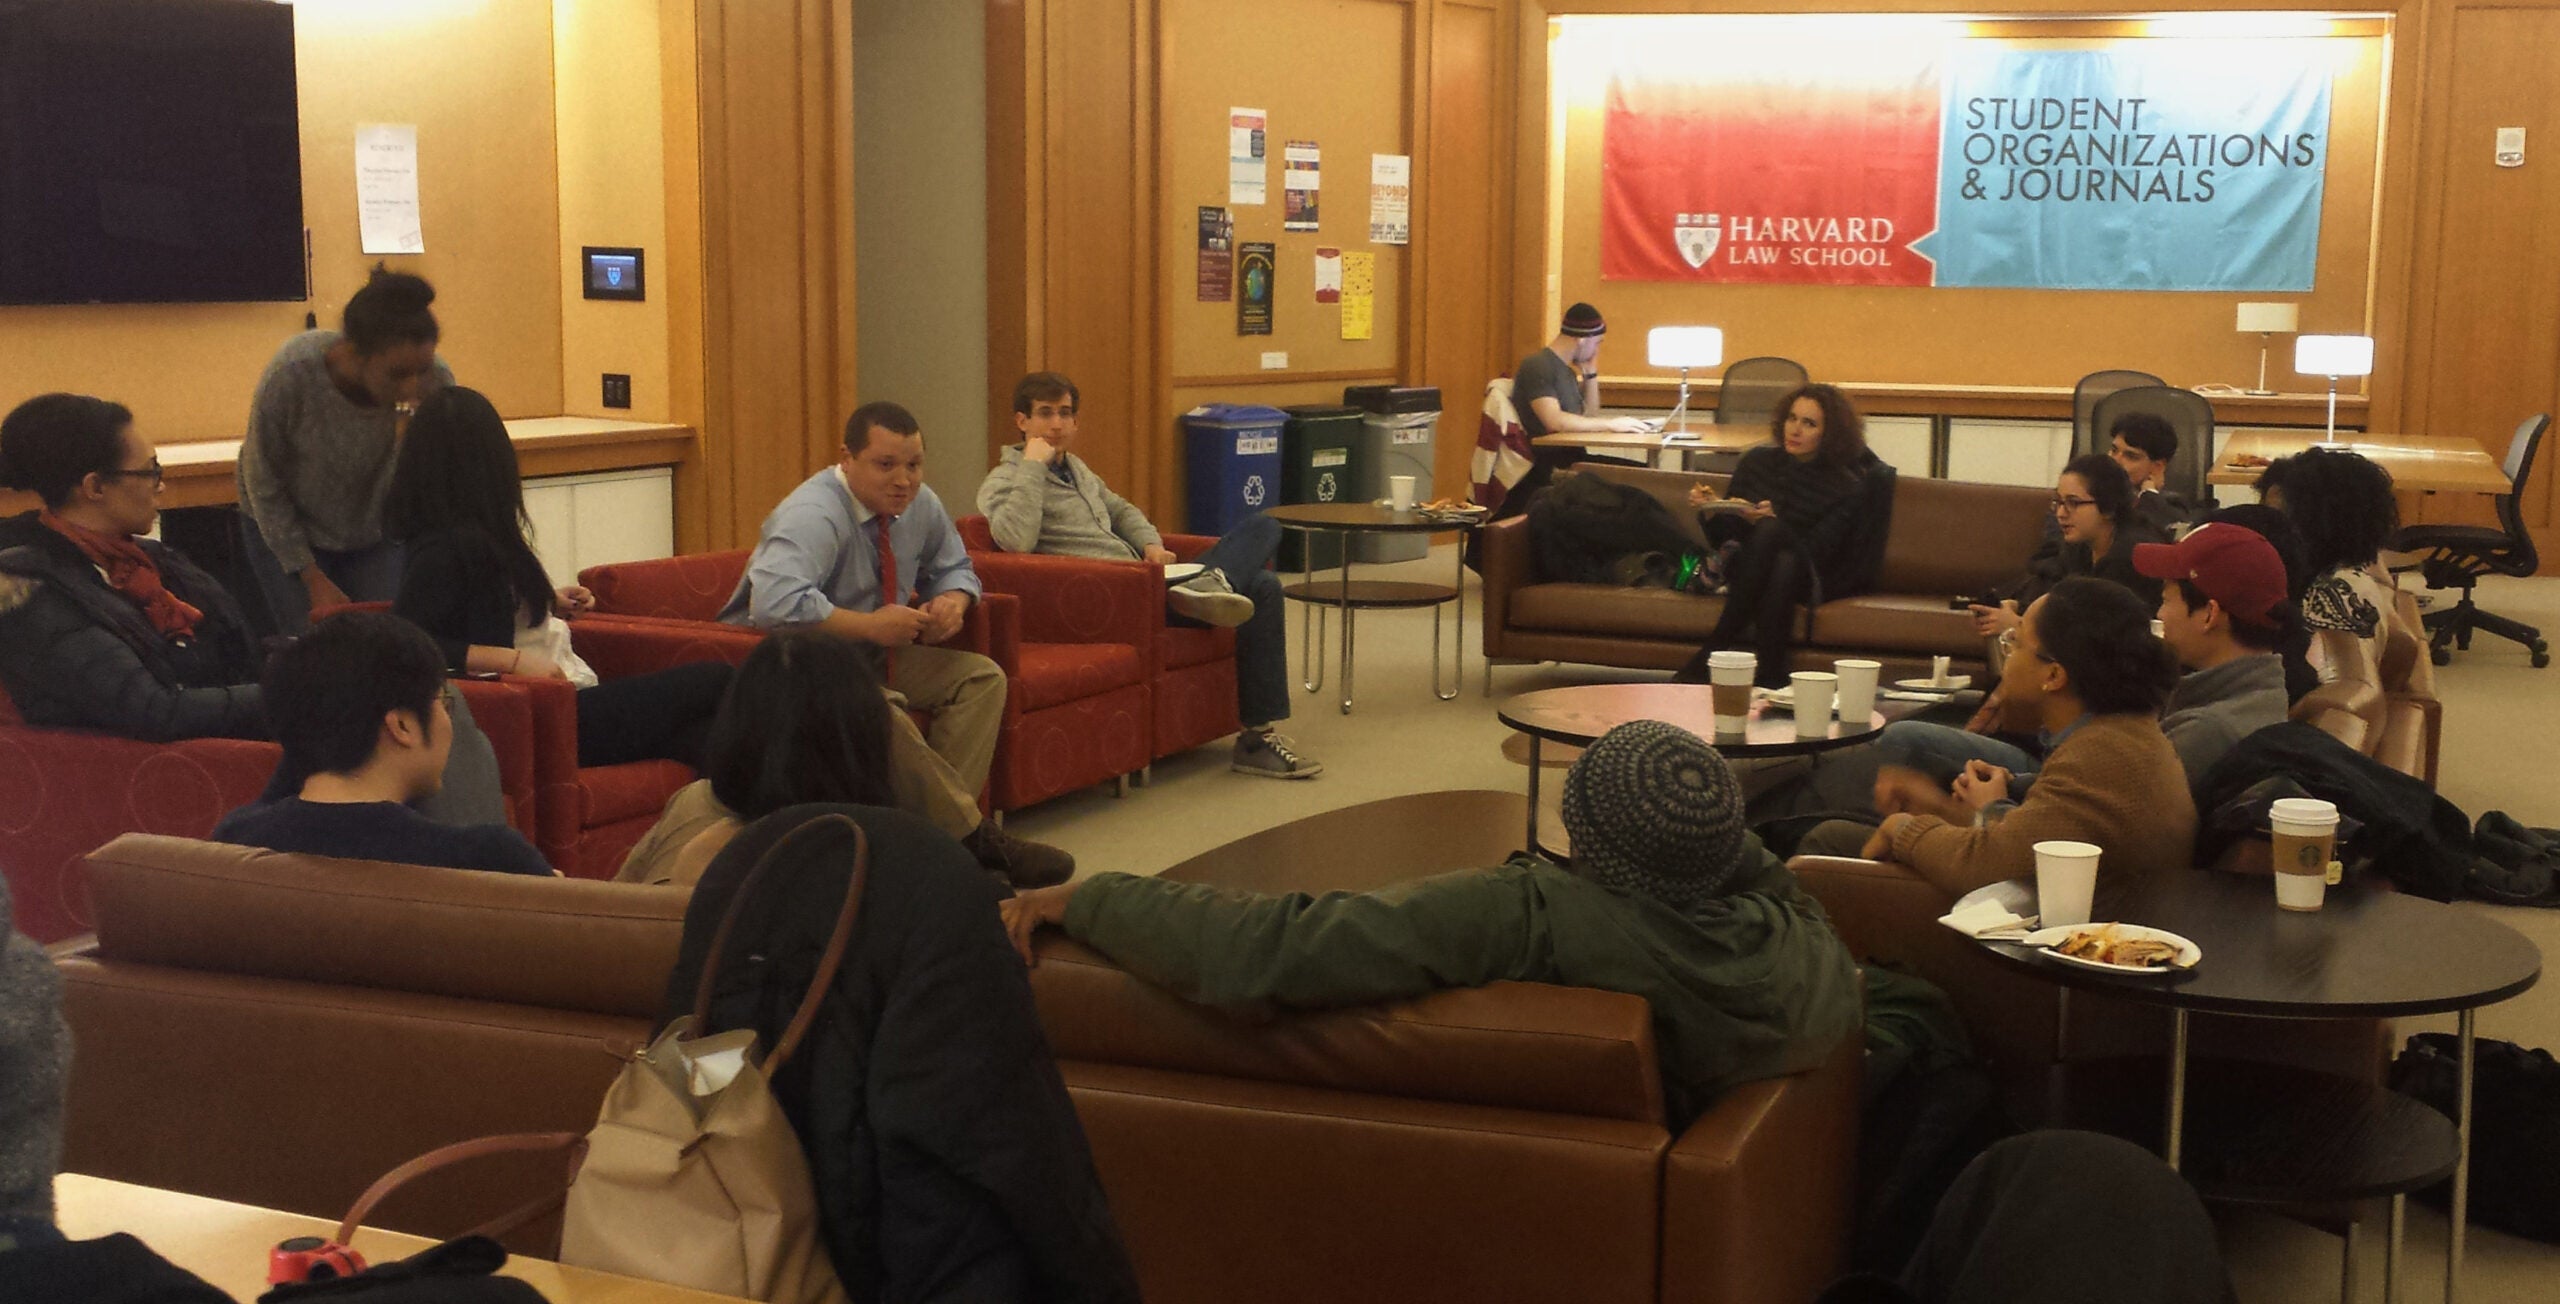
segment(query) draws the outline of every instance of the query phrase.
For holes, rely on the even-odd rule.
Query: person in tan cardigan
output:
[[[2050,839],[2084,840],[2102,847],[2100,891],[2142,876],[2192,867],[2197,818],[2183,767],[2157,720],[2176,679],[2175,660],[2148,628],[2151,613],[2129,591],[2105,581],[2079,578],[2064,581],[2035,602],[2004,644],[2003,689],[2011,719],[2029,719],[2050,742],[2044,766],[2021,801],[2009,802],[2011,774],[1985,761],[1971,762],[1941,809],[1894,809],[1868,839],[1863,855],[1906,863],[1927,880],[1953,894],[2034,872],[2033,843]]]

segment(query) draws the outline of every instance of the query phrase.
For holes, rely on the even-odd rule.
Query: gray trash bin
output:
[[[1437,387],[1361,386],[1345,389],[1344,404],[1362,409],[1363,417],[1357,452],[1352,460],[1355,497],[1372,501],[1388,498],[1392,475],[1416,476],[1416,501],[1427,501],[1436,496],[1433,489],[1436,423],[1441,411],[1441,394]],[[1427,556],[1430,535],[1416,534],[1361,534],[1353,539],[1353,558],[1364,563],[1413,560]]]

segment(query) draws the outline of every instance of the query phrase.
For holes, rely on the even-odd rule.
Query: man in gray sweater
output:
[[[2290,706],[2279,648],[2295,615],[2287,596],[2287,574],[2280,554],[2264,536],[2236,524],[2209,522],[2173,544],[2136,544],[2131,560],[2140,573],[2165,581],[2157,615],[2165,640],[2188,671],[2170,698],[2161,722],[2192,784],[2247,734],[2287,719]]]
[[[1024,443],[1004,449],[998,466],[982,483],[976,500],[999,547],[1007,551],[1081,557],[1121,562],[1169,564],[1177,561],[1143,511],[1109,489],[1098,474],[1070,451],[1077,437],[1078,392],[1072,381],[1057,372],[1036,372],[1017,382],[1013,416]],[[1234,745],[1233,770],[1262,777],[1301,779],[1320,773],[1322,765],[1300,753],[1272,727],[1291,713],[1287,688],[1285,615],[1278,581],[1268,568],[1280,540],[1277,524],[1258,513],[1239,523],[1200,559],[1201,573],[1167,589],[1169,620],[1237,629],[1238,708],[1243,728]]]

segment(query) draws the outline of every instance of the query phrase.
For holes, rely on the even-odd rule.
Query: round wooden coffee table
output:
[[[1340,534],[1340,572],[1336,581],[1316,581],[1311,567],[1301,572],[1301,581],[1282,586],[1284,598],[1311,604],[1310,618],[1302,628],[1302,687],[1311,694],[1320,690],[1325,676],[1322,625],[1327,608],[1340,610],[1341,712],[1352,711],[1356,613],[1363,609],[1432,607],[1433,613],[1433,691],[1441,701],[1453,700],[1463,679],[1464,549],[1451,586],[1411,581],[1354,581],[1352,535],[1364,533],[1407,534],[1475,530],[1488,514],[1449,517],[1412,510],[1397,511],[1371,502],[1274,506],[1263,513],[1284,528],[1307,533]],[[1436,607],[1455,603],[1451,686],[1441,688],[1441,624]],[[1300,551],[1310,562],[1319,550],[1310,545]]]
[[[1619,725],[1638,720],[1657,720],[1685,728],[1731,759],[1769,758],[1815,754],[1867,741],[1889,721],[1884,712],[1874,710],[1863,724],[1833,719],[1824,735],[1812,737],[1799,736],[1793,715],[1755,695],[1745,731],[1739,735],[1717,734],[1710,686],[1674,682],[1569,686],[1515,695],[1504,702],[1496,712],[1501,723],[1529,737],[1527,846],[1539,847],[1537,831],[1542,742],[1586,746]]]
[[[2153,976],[2116,974],[2071,965],[2014,942],[1981,942],[1987,955],[2045,981],[2172,1010],[2172,1031],[2162,1132],[2164,1157],[2212,1199],[2307,1204],[2388,1194],[2393,1205],[2386,1259],[2386,1299],[2397,1298],[2397,1261],[2406,1193],[2452,1176],[2446,1300],[2456,1299],[2467,1205],[2474,1013],[2534,986],[2542,956],[2529,939],[2479,912],[2399,893],[2357,888],[2332,889],[2316,913],[2279,910],[2266,877],[2200,871],[2153,875],[2097,906],[2102,918],[2166,929],[2197,943],[2203,959],[2191,972]],[[2206,1061],[2189,1081],[2188,1016],[2193,1011],[2283,1019],[2390,1018],[2456,1012],[2461,1086],[2458,1115],[2449,1128],[2440,1114],[2376,1085],[2302,1070]],[[2126,1073],[2103,1063],[2071,1077],[2101,1086],[2098,1113],[2120,1116]],[[2190,1085],[2199,1090],[2199,1139],[2234,1150],[2183,1165]]]

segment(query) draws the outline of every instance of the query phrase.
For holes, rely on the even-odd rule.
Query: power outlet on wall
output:
[[[605,372],[602,377],[602,403],[604,407],[615,409],[629,409],[632,405],[630,375]]]

